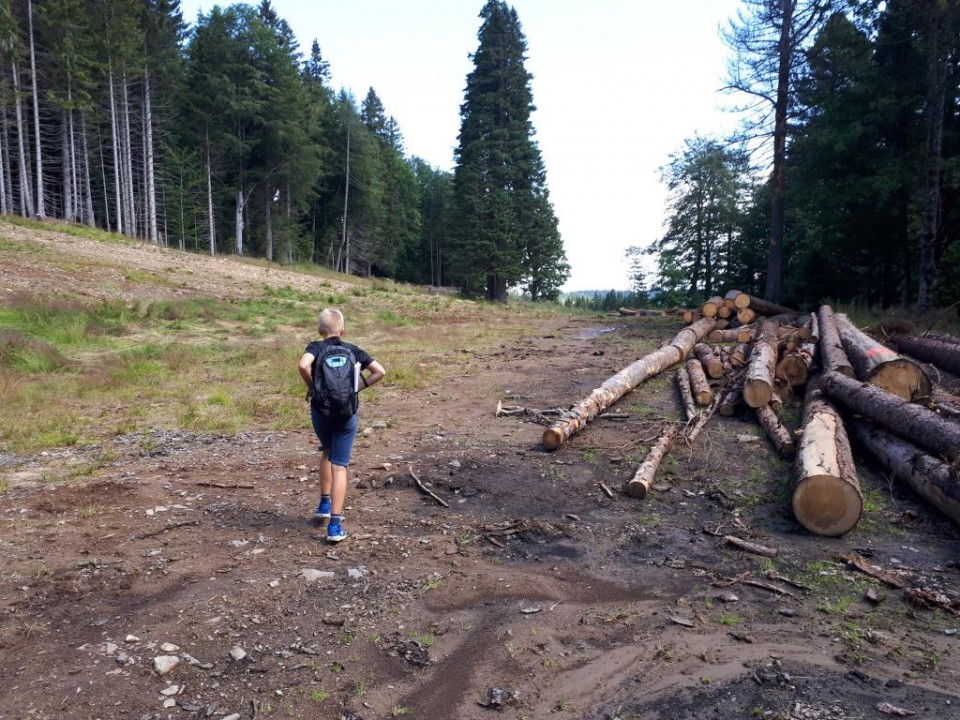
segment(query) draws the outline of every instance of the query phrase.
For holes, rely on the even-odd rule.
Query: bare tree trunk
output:
[[[149,71],[145,68],[144,87],[145,130],[146,146],[146,179],[147,223],[149,240],[154,243],[159,243],[157,221],[157,214],[155,180],[154,153],[154,148],[152,126],[153,121],[152,114],[151,89]]]
[[[40,129],[39,106],[39,95],[37,85],[37,77],[35,55],[35,46],[33,34],[32,0],[27,0],[27,8],[30,54],[31,70],[31,84],[32,88],[36,157],[36,217],[43,219],[46,215],[44,193],[44,183],[43,158]]]
[[[10,136],[6,108],[0,108],[0,117],[2,117],[2,129],[3,137],[6,141],[2,147],[3,171],[3,179],[5,184],[5,188],[2,199],[4,207],[3,214],[10,214],[14,213],[13,187],[11,165],[11,156],[9,150],[10,143],[9,140]]]
[[[7,151],[7,133],[6,110],[5,108],[0,107],[0,115],[2,115],[2,127],[0,127],[0,214],[7,215],[10,211],[7,194],[9,182],[9,159]]]
[[[272,200],[271,193],[271,187],[267,184],[265,194],[265,205],[264,210],[265,214],[266,234],[266,258],[268,262],[273,261],[274,250],[273,245],[273,233],[271,211]]]
[[[108,75],[111,123],[114,181],[116,224],[116,232],[124,234],[124,204],[121,190],[122,182],[123,166],[121,161],[120,134],[118,124],[112,63],[108,63],[109,71]]]
[[[349,238],[347,230],[347,222],[349,203],[348,204],[350,180],[350,128],[348,123],[347,129],[346,164],[346,172],[345,193],[343,217],[341,246],[345,254],[345,263],[342,271],[349,274],[350,260]],[[337,270],[342,270],[338,266]]]
[[[67,116],[69,111],[64,110],[63,114],[61,138],[62,159],[63,209],[63,215],[65,220],[72,223],[75,219],[74,212],[73,197],[74,191],[72,184],[73,179],[70,171],[71,157],[70,139],[68,135],[69,122]]]
[[[206,144],[206,170],[207,182],[208,216],[209,244],[211,257],[216,255],[216,241],[215,224],[214,207],[212,187],[212,173],[210,155],[209,133],[207,129],[205,134]]]
[[[242,181],[236,192],[235,225],[236,229],[235,238],[235,251],[237,255],[242,256],[243,252],[244,213],[246,198],[243,191]]]
[[[122,110],[123,149],[122,158],[125,169],[125,183],[124,192],[127,212],[128,234],[132,237],[138,237],[138,226],[135,208],[135,202],[132,142],[129,103],[129,88],[125,71],[122,78],[122,89],[123,93]]]
[[[32,175],[30,171],[28,152],[24,129],[24,123],[18,71],[15,63],[11,62],[14,93],[18,142],[20,198],[20,214],[25,217],[31,217],[35,214],[34,210],[32,188]]]
[[[83,219],[86,224],[92,226],[96,225],[92,193],[89,157],[85,119],[85,114],[81,111],[81,126],[83,161],[83,206],[84,208]],[[103,189],[106,195],[106,184]]]
[[[936,270],[935,246],[940,223],[940,183],[944,112],[946,88],[946,62],[942,48],[943,34],[943,10],[939,3],[930,3],[927,39],[927,89],[925,109],[926,140],[924,178],[924,210],[919,252],[919,282],[917,308],[922,312],[933,307]]]

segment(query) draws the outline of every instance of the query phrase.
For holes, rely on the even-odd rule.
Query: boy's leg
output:
[[[330,453],[329,457],[332,478],[331,489],[331,517],[327,532],[327,540],[331,542],[339,542],[347,537],[341,526],[342,515],[346,497],[348,475],[347,469],[357,428],[357,417],[353,416],[343,427],[337,429],[332,432]]]
[[[329,450],[324,450],[321,455],[320,468],[321,491],[321,495],[326,496],[330,496],[333,483],[333,467],[329,458]]]
[[[328,462],[331,468],[332,481],[331,484],[331,511],[333,515],[342,516],[347,488],[347,468],[339,465],[333,465]]]
[[[320,442],[321,452],[320,468],[321,486],[321,496],[319,504],[314,514],[314,520],[321,521],[331,516],[330,497],[332,482],[332,473],[330,459],[331,433],[329,428],[315,408],[311,407],[311,420],[316,436]]]

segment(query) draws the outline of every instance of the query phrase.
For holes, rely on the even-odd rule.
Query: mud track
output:
[[[835,559],[855,550],[909,583],[957,599],[960,551],[957,528],[862,463],[862,484],[873,501],[858,529],[841,539],[811,537],[790,516],[787,490],[791,468],[777,461],[749,419],[715,418],[693,448],[674,451],[649,498],[638,502],[620,492],[663,420],[678,418],[678,403],[666,378],[653,380],[620,402],[625,419],[600,419],[556,453],[546,454],[539,443],[543,428],[526,417],[493,417],[498,400],[542,409],[569,404],[634,358],[637,337],[667,339],[677,332],[674,320],[532,319],[528,333],[514,344],[463,357],[462,371],[441,386],[387,397],[373,409],[364,407],[345,524],[352,537],[334,548],[320,541],[308,517],[318,495],[317,457],[305,414],[301,432],[252,431],[233,438],[159,432],[117,439],[118,460],[86,481],[58,486],[13,482],[0,500],[0,713],[5,718],[450,718],[879,718],[884,701],[924,718],[960,718],[959,616],[911,605],[900,590],[880,585]],[[776,559],[757,557],[722,543],[724,532],[777,548]],[[178,657],[180,666],[162,678],[154,671],[155,656]],[[450,508],[416,491],[410,467]],[[303,569],[331,573],[316,580],[304,579]],[[878,604],[864,598],[870,586],[881,596]],[[247,657],[230,659],[237,646]]]

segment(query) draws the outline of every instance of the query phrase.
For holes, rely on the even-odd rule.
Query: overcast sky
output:
[[[547,179],[572,272],[564,290],[628,288],[626,248],[632,245],[646,246],[662,233],[666,195],[658,171],[693,133],[725,135],[733,126],[736,118],[721,109],[730,101],[721,92],[728,54],[718,34],[739,6],[736,0],[517,0],[510,4],[517,10],[528,45],[527,70],[533,74],[532,91],[537,111],[531,117],[547,170]],[[452,170],[466,76],[473,67],[468,55],[476,50],[482,0],[273,0],[274,7],[295,31],[305,55],[315,37],[331,69],[334,88],[346,87],[361,101],[371,85],[401,128],[407,153],[420,156],[436,167]],[[216,3],[205,0],[182,0],[185,20],[194,23],[199,9],[207,13]]]

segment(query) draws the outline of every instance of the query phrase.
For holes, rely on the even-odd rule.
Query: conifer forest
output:
[[[457,288],[465,294],[499,301],[515,290],[534,300],[555,300],[570,274],[537,140],[526,41],[517,11],[503,1],[489,0],[480,9],[476,47],[464,47],[474,66],[466,79],[452,172],[431,166],[403,144],[403,130],[371,86],[362,99],[332,85],[330,63],[316,39],[305,49],[271,2],[217,6],[188,23],[177,0],[3,0],[0,14],[0,213],[86,224],[199,254],[252,256],[278,263],[317,263],[348,273]],[[960,299],[960,110],[959,106],[960,8],[955,0],[743,0],[736,16],[719,29],[729,47],[726,96],[743,121],[734,137],[718,137],[705,127],[663,162],[662,180],[671,193],[661,236],[635,238],[627,258],[611,257],[610,265],[631,264],[633,288],[664,304],[694,303],[726,286],[800,306],[827,298],[873,305],[945,306]],[[655,255],[653,275],[637,260]]]

